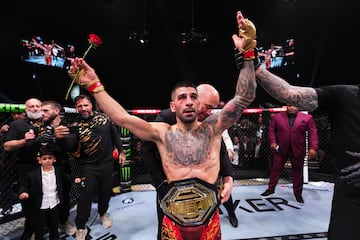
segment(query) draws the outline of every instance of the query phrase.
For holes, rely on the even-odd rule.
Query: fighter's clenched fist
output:
[[[246,51],[256,48],[257,41],[256,40],[256,28],[254,24],[248,19],[243,17],[241,11],[238,11],[236,17],[238,25],[239,31],[239,37],[245,40],[244,41],[244,42],[239,50]]]

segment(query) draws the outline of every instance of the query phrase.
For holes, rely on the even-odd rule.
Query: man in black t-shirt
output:
[[[110,120],[106,114],[97,111],[93,111],[93,106],[90,97],[85,95],[80,95],[75,98],[75,106],[81,118],[75,125],[78,127],[79,141],[79,148],[78,150],[80,162],[81,176],[83,180],[83,186],[80,190],[80,195],[78,200],[77,211],[75,222],[77,226],[76,239],[85,239],[87,234],[86,224],[90,214],[93,197],[97,194],[98,206],[98,211],[102,224],[104,228],[109,228],[113,225],[111,219],[107,211],[109,206],[109,202],[112,194],[114,164],[113,153],[115,148],[120,152],[119,157],[124,158],[125,156],[119,133],[114,123]]]
[[[17,179],[18,185],[26,184],[27,179],[27,173],[37,166],[37,154],[38,150],[36,142],[40,142],[36,138],[34,128],[40,126],[42,118],[41,105],[41,101],[36,98],[30,98],[25,102],[26,118],[13,121],[9,126],[9,131],[5,137],[3,146],[5,151],[14,153],[16,151],[16,157]],[[22,240],[30,239],[34,232],[31,220],[31,210],[26,201],[21,201],[22,209],[25,219],[24,230],[20,238]]]

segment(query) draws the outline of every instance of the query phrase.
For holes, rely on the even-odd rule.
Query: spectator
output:
[[[253,156],[254,150],[254,145],[250,140],[247,134],[243,134],[240,139],[239,150],[239,168],[244,169],[250,169],[252,164],[251,161]]]
[[[295,61],[295,40],[292,38],[286,40],[286,45],[284,45],[283,50],[283,57],[282,61],[281,66],[287,66],[294,65]]]
[[[252,165],[252,169],[263,170],[268,169],[268,156],[269,152],[266,152],[267,148],[262,142],[262,138],[260,137],[256,137],[255,143],[254,146],[254,150],[253,155],[252,153],[253,158],[251,161]]]
[[[240,140],[239,136],[235,135],[233,138],[233,143],[234,153],[233,160],[231,162],[235,169],[240,169],[239,153],[240,147]]]
[[[146,168],[146,167],[142,158],[141,152],[143,141],[140,139],[134,139],[135,142],[134,145],[131,150],[131,161],[132,159],[131,168],[131,172],[133,173],[131,177],[135,182],[139,176],[140,175],[147,173]]]

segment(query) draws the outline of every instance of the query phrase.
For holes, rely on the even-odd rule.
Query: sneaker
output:
[[[85,240],[86,238],[87,233],[87,229],[78,229],[76,232],[76,240]]]
[[[60,224],[59,227],[61,230],[65,231],[66,234],[71,236],[75,234],[77,229],[77,228],[68,221],[67,220],[65,224]]]
[[[103,214],[100,218],[100,219],[104,228],[106,229],[111,227],[112,226],[112,222],[108,213]]]
[[[295,195],[296,200],[299,204],[303,204],[304,202],[304,201],[301,195]]]
[[[270,190],[268,189],[263,193],[260,195],[265,198],[266,198],[271,196],[275,194],[274,190]]]

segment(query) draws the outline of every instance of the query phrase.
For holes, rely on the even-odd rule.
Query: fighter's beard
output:
[[[42,113],[40,112],[34,112],[26,111],[26,114],[29,119],[33,120],[37,120],[42,118]]]
[[[47,125],[51,125],[56,117],[56,115],[51,115],[48,119],[47,121],[44,121],[44,118],[43,120],[45,124]]]

